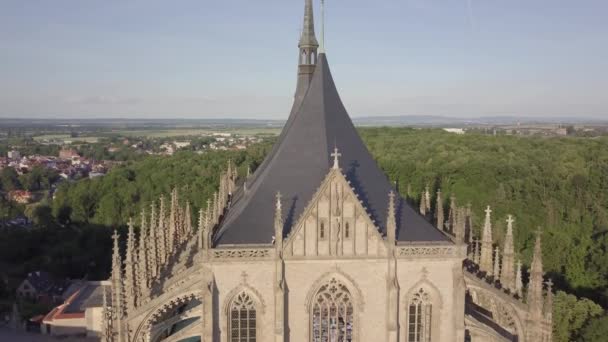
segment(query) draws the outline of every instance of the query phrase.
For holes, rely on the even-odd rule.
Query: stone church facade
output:
[[[194,227],[190,206],[181,202],[175,190],[168,204],[163,197],[138,219],[139,234],[131,221],[123,252],[115,233],[112,263],[112,292],[104,295],[103,341],[116,341],[321,342],[380,341],[405,342],[456,341],[551,341],[551,283],[544,290],[540,235],[537,240],[527,288],[523,286],[521,264],[516,262],[513,244],[513,219],[509,217],[507,234],[502,251],[493,245],[491,211],[488,207],[480,241],[473,237],[471,207],[459,207],[453,196],[446,207],[440,191],[432,196],[427,188],[414,210],[411,199],[402,198],[376,164],[359,137],[337,93],[322,44],[315,38],[312,0],[305,0],[304,26],[299,46],[298,82],[293,108],[281,135],[267,158],[254,173],[240,180],[231,163],[221,176],[219,190],[198,214],[198,227]]]

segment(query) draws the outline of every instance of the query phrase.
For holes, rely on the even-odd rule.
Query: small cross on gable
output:
[[[339,169],[339,157],[343,156],[341,155],[343,154],[339,153],[337,146],[336,148],[335,146],[334,151],[330,156],[331,156],[334,158],[334,162],[333,167],[335,169]]]

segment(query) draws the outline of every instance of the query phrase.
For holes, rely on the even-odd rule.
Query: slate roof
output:
[[[340,167],[379,228],[385,233],[389,193],[393,188],[386,176],[380,169],[359,136],[337,92],[325,54],[320,54],[310,86],[300,105],[293,110],[276,144],[266,159],[247,182],[248,192],[239,191],[235,194],[232,205],[221,225],[215,240],[215,245],[262,244],[271,244],[273,232],[275,194],[281,191],[285,218],[285,235],[298,219],[334,163],[330,155],[336,146],[342,155],[340,159]],[[402,241],[449,241],[446,237],[421,216],[401,198],[397,198],[397,240]]]

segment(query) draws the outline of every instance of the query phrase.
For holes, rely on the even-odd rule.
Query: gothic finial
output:
[[[333,158],[333,169],[339,169],[339,157],[343,156],[342,155],[341,152],[340,154],[337,147],[334,147],[334,151],[330,156],[334,157]]]

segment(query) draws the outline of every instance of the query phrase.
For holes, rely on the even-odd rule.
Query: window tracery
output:
[[[420,288],[412,297],[409,304],[407,319],[408,329],[408,342],[431,342],[432,303],[430,296],[423,288]]]
[[[354,307],[351,294],[347,287],[336,279],[332,277],[328,282],[321,286],[314,297],[312,303],[311,318],[312,342],[353,342],[354,316]]]
[[[232,301],[229,308],[229,325],[228,329],[230,337],[230,342],[256,342],[257,326],[257,315],[255,302],[247,292],[241,292]]]

